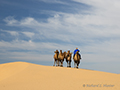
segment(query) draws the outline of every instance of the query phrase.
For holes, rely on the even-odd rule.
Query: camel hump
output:
[[[70,60],[72,58],[68,57],[67,59]]]
[[[78,54],[76,53],[74,57],[73,56],[74,61],[79,61],[81,58],[80,54]]]

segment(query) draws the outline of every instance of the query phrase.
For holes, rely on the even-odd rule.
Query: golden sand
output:
[[[89,70],[72,68],[60,67],[45,66],[39,65],[23,62],[16,62],[12,63],[0,64],[0,90],[120,90],[120,74],[117,74],[104,72]]]

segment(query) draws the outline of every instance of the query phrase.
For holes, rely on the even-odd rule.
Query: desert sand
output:
[[[0,64],[0,90],[120,90],[120,74],[109,73],[105,72],[96,71],[83,69],[70,68],[64,67],[60,67],[46,66],[38,65],[30,63],[22,62],[12,62],[14,63],[10,63]]]

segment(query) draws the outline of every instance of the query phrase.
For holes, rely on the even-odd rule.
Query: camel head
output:
[[[66,56],[66,51],[64,53]]]
[[[70,53],[70,50],[68,50],[67,53]]]
[[[53,52],[55,53],[59,53],[59,51],[57,50],[55,51]]]
[[[62,53],[65,55],[66,53],[67,52]]]

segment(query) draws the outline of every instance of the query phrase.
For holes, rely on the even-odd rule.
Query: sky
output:
[[[82,56],[81,62],[79,68],[96,70],[101,71],[113,73],[120,73],[120,24],[120,0],[0,0],[0,64],[5,63],[19,61],[28,62],[37,64],[53,66],[53,56],[56,49],[65,51],[69,50],[73,52],[77,46],[80,50],[80,53]],[[64,60],[64,65],[66,68],[66,63]],[[73,60],[72,62],[72,68],[73,66]]]

